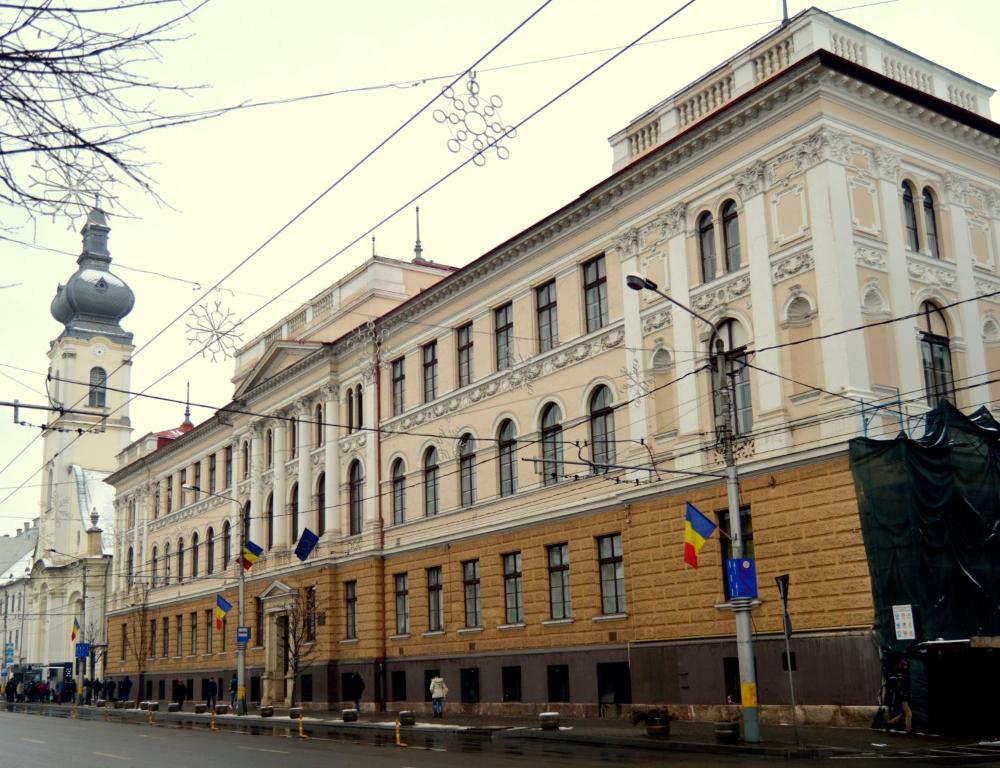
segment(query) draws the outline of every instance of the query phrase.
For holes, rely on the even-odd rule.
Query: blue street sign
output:
[[[754,598],[758,595],[755,563],[754,559],[744,558],[742,559],[727,559],[726,564],[726,574],[729,593],[731,599],[739,599]]]
[[[88,658],[90,654],[90,644],[86,642],[78,642],[75,646],[75,658]]]
[[[237,629],[237,639],[236,637],[238,643],[249,643],[251,634],[250,627],[246,626],[239,626]]]

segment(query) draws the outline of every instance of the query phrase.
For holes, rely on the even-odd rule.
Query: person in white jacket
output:
[[[439,675],[432,678],[430,682],[429,689],[432,701],[433,717],[443,719],[444,700],[448,692],[448,688],[442,677]]]

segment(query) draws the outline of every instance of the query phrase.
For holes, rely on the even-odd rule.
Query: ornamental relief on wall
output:
[[[779,258],[772,261],[771,273],[772,283],[776,284],[781,281],[810,270],[814,269],[814,259],[810,251],[803,251]]]
[[[928,264],[910,257],[907,262],[907,268],[909,276],[919,282],[929,285],[950,288],[954,286],[956,278],[953,266],[945,267],[943,261],[941,266]]]
[[[693,308],[700,313],[704,314],[711,310],[723,307],[750,292],[751,282],[749,274],[745,272],[743,274],[737,273],[726,281],[712,285],[706,290],[691,293],[691,303]]]

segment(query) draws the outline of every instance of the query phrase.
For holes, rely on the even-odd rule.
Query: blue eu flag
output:
[[[309,529],[305,527],[295,549],[295,554],[301,561],[305,561],[309,555],[317,545],[319,537]]]

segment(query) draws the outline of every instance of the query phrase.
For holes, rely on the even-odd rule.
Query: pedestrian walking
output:
[[[130,677],[126,676],[120,685],[120,698],[126,701],[130,700],[130,695],[132,687],[132,682]]]
[[[116,687],[116,683],[113,678],[110,678],[106,681],[105,686],[108,701],[115,701]]]
[[[443,719],[444,703],[445,698],[448,692],[448,688],[443,678],[439,674],[431,679],[429,686],[429,690],[432,702],[433,716],[436,718]]]
[[[16,701],[20,703],[20,702],[24,702],[25,694],[25,687],[23,679],[18,681],[15,690]]]
[[[230,706],[234,708],[236,707],[236,701],[238,688],[238,684],[237,675],[234,673],[231,679],[229,687],[230,701]]]
[[[908,734],[913,734],[912,713],[910,705],[910,691],[909,662],[905,657],[900,660],[895,674],[891,676],[887,682],[888,702],[888,709],[890,717],[885,724],[886,732],[890,731],[894,725],[903,720],[905,729]]]
[[[356,672],[351,674],[350,683],[350,692],[349,690],[350,699],[353,701],[355,710],[360,711],[360,706],[366,686],[363,678]]]
[[[217,684],[214,678],[209,678],[206,683],[205,687],[206,703],[207,708],[210,712],[214,710],[217,705]]]

